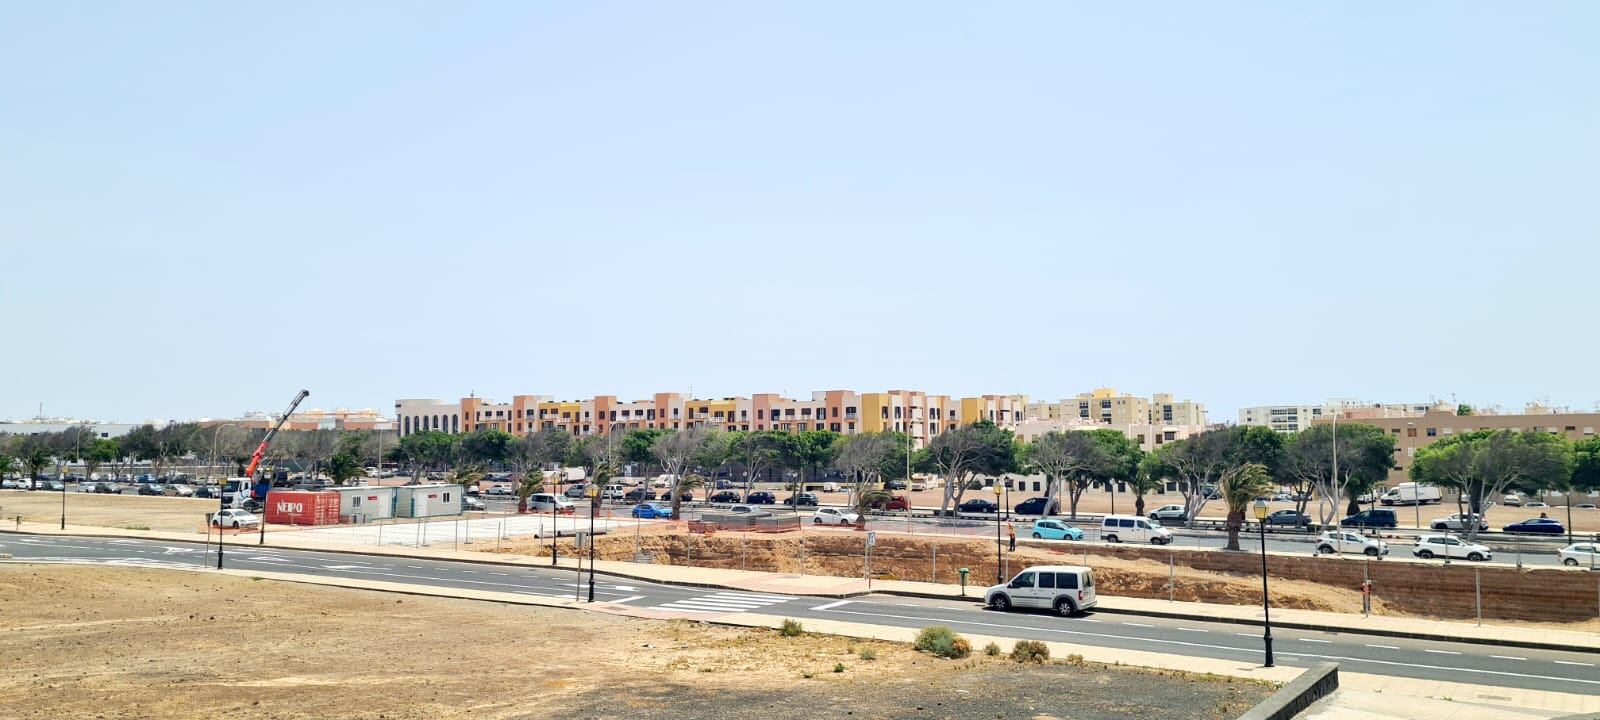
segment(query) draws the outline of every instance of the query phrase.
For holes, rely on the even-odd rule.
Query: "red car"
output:
[[[909,502],[906,496],[902,495],[896,495],[885,501],[881,500],[872,504],[872,509],[892,511],[899,510],[909,510]]]

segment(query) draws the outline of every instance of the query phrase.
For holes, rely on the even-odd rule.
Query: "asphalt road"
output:
[[[1256,663],[1262,659],[1261,629],[1243,625],[1102,613],[1073,618],[1031,612],[996,613],[971,602],[872,595],[848,601],[674,586],[598,575],[595,600],[678,613],[686,617],[714,617],[723,613],[758,612],[802,619],[819,618],[905,627],[945,624],[960,632],[991,634]],[[1303,666],[1331,660],[1354,672],[1480,684],[1489,696],[1497,686],[1600,695],[1600,653],[1564,652],[1336,633],[1281,629],[1274,634],[1278,664]],[[577,598],[586,593],[587,581],[572,570],[400,558],[385,556],[268,548],[229,548],[224,562],[230,567],[499,591],[557,598]],[[152,567],[213,567],[216,559],[197,543],[0,534],[0,550],[22,561]]]

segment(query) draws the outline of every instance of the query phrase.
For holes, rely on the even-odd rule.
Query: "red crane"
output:
[[[306,390],[301,390],[296,396],[274,426],[268,431],[253,454],[245,472],[245,477],[254,479],[257,470],[270,443],[278,432],[298,406],[310,393]]]

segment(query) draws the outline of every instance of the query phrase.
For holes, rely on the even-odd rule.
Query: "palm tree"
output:
[[[875,505],[885,503],[892,499],[892,495],[887,491],[878,488],[862,489],[856,496],[854,510],[858,516],[864,518],[869,510]]]
[[[674,519],[679,518],[682,494],[704,486],[706,482],[705,478],[697,474],[689,474],[682,477],[676,484],[676,489],[673,493],[672,502],[672,515]]]
[[[1226,550],[1240,550],[1239,535],[1244,523],[1245,513],[1255,498],[1259,497],[1271,487],[1271,476],[1264,465],[1257,463],[1246,463],[1223,476],[1220,488],[1228,509],[1226,523],[1228,538]]]
[[[537,468],[532,468],[523,474],[517,488],[518,506],[518,514],[526,514],[528,510],[528,501],[531,495],[543,491],[544,487],[544,472]]]

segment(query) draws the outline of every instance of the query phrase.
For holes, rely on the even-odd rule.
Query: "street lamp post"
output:
[[[556,567],[558,563],[558,550],[557,541],[559,534],[557,520],[557,508],[552,504],[552,559],[551,563],[552,567]],[[566,476],[566,469],[561,469],[557,478],[557,487],[559,490],[560,485],[565,482]]]
[[[594,567],[596,558],[595,545],[595,519],[599,506],[599,484],[591,482],[586,489],[586,493],[589,497],[591,502],[590,513],[590,525],[588,541],[589,547],[589,573],[587,601],[591,603],[594,602],[595,586],[595,571]]]
[[[1001,531],[1001,512],[995,512],[996,520],[996,584],[1001,584],[1005,581],[1002,575],[1002,554]],[[1000,481],[996,479],[993,488],[997,504],[1001,499],[1004,489]]]
[[[1268,593],[1267,576],[1267,558],[1265,550],[1265,521],[1268,511],[1268,505],[1264,499],[1258,499],[1253,506],[1254,512],[1260,531],[1260,542],[1262,565],[1264,622],[1264,633],[1263,637],[1265,652],[1265,667],[1274,667],[1270,618],[1270,597]]]

